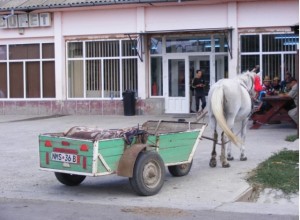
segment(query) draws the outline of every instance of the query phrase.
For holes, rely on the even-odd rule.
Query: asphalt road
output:
[[[53,173],[39,170],[38,135],[42,133],[58,132],[65,131],[74,126],[78,125],[105,128],[122,128],[137,125],[151,119],[177,120],[177,117],[168,115],[156,116],[72,116],[55,117],[7,116],[1,115],[0,120],[0,173],[1,177],[0,186],[0,220],[29,219],[101,219],[196,219],[249,219],[299,219],[299,204],[289,203],[275,204],[236,202],[240,195],[249,189],[249,185],[245,180],[246,175],[259,164],[274,153],[284,148],[291,149],[298,149],[298,147],[284,140],[287,135],[295,134],[297,130],[289,125],[272,125],[256,130],[249,130],[247,135],[246,150],[248,160],[244,162],[237,160],[231,161],[231,167],[227,169],[221,168],[220,161],[215,169],[208,166],[210,157],[212,142],[208,140],[201,140],[194,156],[193,166],[188,176],[174,178],[167,172],[163,188],[157,195],[149,197],[140,197],[133,192],[127,178],[112,175],[99,177],[89,177],[78,187],[68,187],[61,184],[57,181]],[[238,159],[239,153],[237,148],[233,148],[233,155]],[[204,133],[205,136],[212,136],[209,126]],[[194,117],[187,117],[186,120],[194,121]]]
[[[228,211],[202,210],[187,210],[175,208],[148,207],[116,206],[112,204],[108,205],[91,204],[78,202],[29,200],[23,199],[0,199],[0,208],[1,212],[0,216],[1,220],[51,220],[55,219],[68,220],[114,220],[118,219],[127,220],[162,220],[160,219],[169,220],[197,220],[201,219],[208,220],[215,220],[217,219],[224,220],[298,220],[298,217],[291,215],[277,215],[257,213],[244,213]]]

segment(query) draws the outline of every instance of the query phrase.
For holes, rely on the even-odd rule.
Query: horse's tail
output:
[[[221,86],[217,86],[214,90],[211,97],[211,108],[215,118],[218,124],[227,136],[234,144],[238,146],[241,144],[241,140],[236,136],[228,126],[224,115],[223,104],[224,100],[223,87]]]

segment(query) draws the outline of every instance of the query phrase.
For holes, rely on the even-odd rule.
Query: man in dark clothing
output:
[[[287,71],[285,74],[284,80],[280,83],[281,87],[281,90],[284,92],[290,92],[287,90],[289,90],[287,86],[287,84],[291,83],[290,82],[291,76],[291,74]]]
[[[205,89],[205,82],[203,78],[202,77],[202,72],[201,70],[197,70],[196,72],[196,76],[193,80],[192,85],[195,90],[195,97],[196,107],[196,111],[200,111],[199,106],[199,99],[201,99],[201,113],[206,106],[205,92],[204,87]]]

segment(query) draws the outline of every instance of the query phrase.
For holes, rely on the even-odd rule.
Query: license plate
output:
[[[68,154],[62,153],[52,152],[51,155],[51,160],[60,162],[73,163],[77,163],[77,155],[72,154]]]

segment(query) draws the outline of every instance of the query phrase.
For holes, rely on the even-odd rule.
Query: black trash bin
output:
[[[126,116],[130,116],[135,115],[135,104],[136,106],[135,92],[133,91],[127,90],[122,93],[123,94],[123,98],[124,114]]]

